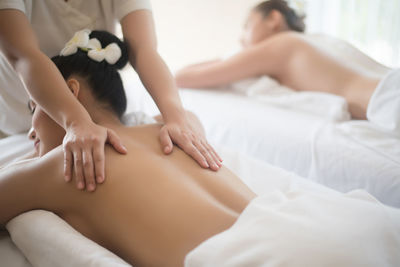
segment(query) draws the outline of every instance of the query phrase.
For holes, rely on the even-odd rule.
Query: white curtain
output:
[[[295,6],[301,7],[306,15],[307,32],[312,33],[325,33],[348,41],[378,61],[390,67],[400,67],[400,0],[289,0]]]

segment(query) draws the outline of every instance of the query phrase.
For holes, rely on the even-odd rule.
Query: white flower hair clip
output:
[[[61,56],[68,56],[74,54],[78,51],[78,48],[88,52],[88,57],[95,61],[100,62],[104,60],[110,64],[114,64],[118,61],[122,54],[120,47],[116,43],[112,43],[108,45],[103,49],[99,40],[96,38],[89,39],[89,34],[90,36],[91,30],[85,29],[75,33],[71,40],[67,42],[67,43],[60,53]]]
[[[89,35],[91,31],[87,29],[85,29],[75,33],[74,35],[67,43],[60,53],[61,56],[68,56],[74,54],[78,51],[78,48],[87,48],[87,47],[89,40]]]
[[[112,43],[108,45],[103,49],[99,40],[95,38],[89,40],[88,45],[88,56],[92,59],[98,62],[105,60],[110,64],[114,64],[118,61],[121,56],[122,53],[120,48],[116,43]]]

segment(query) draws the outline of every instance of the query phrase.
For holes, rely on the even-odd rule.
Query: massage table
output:
[[[42,267],[67,266],[85,267],[90,266],[102,267],[117,266],[125,267],[130,265],[111,252],[82,236],[71,227],[53,213],[38,210],[25,213],[13,219],[7,226],[12,236],[14,243],[6,232],[0,232],[0,266],[15,267],[25,267],[38,266]],[[263,196],[273,196],[282,192],[296,192],[292,190],[300,190],[321,196],[325,199],[333,198],[341,193],[303,178],[292,172],[287,171],[223,146],[215,145],[216,149],[224,159],[224,164],[236,174],[256,193]],[[9,140],[0,140],[0,147],[3,157],[8,162],[10,158],[19,156],[32,149],[32,143],[28,141],[25,135],[18,135],[7,138]],[[394,236],[398,235],[397,243],[393,244],[392,240],[387,240],[381,237],[392,236],[384,234],[378,235],[386,245],[396,248],[397,244],[400,250],[400,209],[394,213],[399,215],[393,219],[395,231],[388,227],[381,227],[377,224],[379,229],[386,228],[394,232]],[[187,262],[187,266],[203,266],[195,264],[199,257],[195,252]],[[247,237],[255,239],[251,235],[242,234],[243,240],[238,240],[238,245],[244,253],[243,244]],[[330,210],[334,212],[334,207],[327,205],[320,213],[329,216]],[[254,240],[254,246],[264,246],[266,240]],[[369,257],[381,258],[383,253],[380,249]],[[257,252],[251,256],[259,261],[266,260]],[[243,255],[238,258],[239,262],[248,261],[248,255]],[[204,249],[204,244],[199,256],[208,253],[212,254],[209,249]],[[229,240],[233,236],[224,237],[230,232],[224,232],[221,240]],[[226,255],[230,250],[238,250],[230,246],[226,246],[229,250],[220,255]],[[210,259],[217,262],[222,260],[214,255]],[[374,202],[378,202],[372,196],[364,192]],[[397,252],[389,255],[392,259],[396,255],[400,256]],[[255,253],[255,249],[249,249],[249,253]],[[361,207],[355,211],[364,211]],[[5,163],[0,158],[0,165]],[[400,257],[394,260],[400,262]],[[236,251],[235,255],[241,255]],[[390,208],[385,206],[385,210]]]

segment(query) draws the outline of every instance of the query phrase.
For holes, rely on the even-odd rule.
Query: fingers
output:
[[[195,141],[194,144],[196,147],[206,160],[208,165],[210,169],[214,170],[218,170],[219,166],[216,163],[214,159],[207,149],[206,148],[202,143],[201,141]]]
[[[217,160],[219,163],[221,167],[223,165],[221,164],[223,160],[222,159],[219,155],[214,149],[213,147],[206,142],[206,146],[209,150],[210,151],[211,151],[213,155]]]
[[[208,168],[210,167],[207,161],[206,157],[203,156],[203,155],[192,142],[189,142],[182,146],[180,146],[185,152],[195,160],[197,161],[200,166],[204,168]]]
[[[88,191],[94,191],[96,186],[94,175],[94,167],[91,149],[86,149],[82,151],[83,163],[83,174],[85,181],[86,187]]]
[[[106,142],[110,143],[116,151],[122,154],[126,154],[127,150],[123,145],[121,140],[117,134],[114,131],[95,124],[85,124],[68,129],[63,141],[64,147],[64,168],[65,180],[68,181],[72,180],[72,176],[75,176],[77,189],[83,189],[86,187],[88,191],[94,191],[96,187],[96,183],[103,183],[105,180],[105,154],[104,147]]]
[[[211,150],[210,150],[205,146],[204,142],[200,141],[194,141],[194,144],[198,150],[206,160],[208,164],[210,169],[216,171],[220,168],[219,164],[217,163],[218,161],[214,156]]]
[[[82,153],[80,149],[78,149],[73,151],[74,165],[74,173],[75,177],[76,185],[78,189],[83,190],[85,187],[83,172],[82,159]]]
[[[168,130],[166,127],[162,127],[161,131],[160,132],[160,141],[162,148],[163,152],[166,154],[168,154],[172,152],[173,146],[172,141],[168,132]]]
[[[94,168],[95,172],[95,178],[97,183],[103,183],[105,179],[105,163],[104,148],[104,144],[102,143],[98,143],[100,144],[95,145],[93,151]]]
[[[107,142],[113,146],[116,151],[122,154],[126,154],[127,153],[127,149],[123,146],[121,139],[118,136],[113,130],[107,129]],[[104,155],[104,151],[103,149],[103,153]],[[104,165],[104,160],[103,163]]]
[[[204,140],[201,141],[201,142],[203,146],[207,149],[208,152],[212,157],[214,161],[214,163],[218,166],[218,170],[222,165],[221,160],[219,156],[213,148]]]
[[[210,169],[216,171],[222,166],[222,160],[213,148],[208,144],[203,135],[199,136],[195,134],[197,133],[187,129],[185,130],[180,129],[177,127],[168,127],[165,124],[160,131],[160,140],[164,153],[167,154],[171,152],[173,147],[173,142],[178,145],[181,149],[195,160],[201,167]]]
[[[95,191],[96,187],[96,182],[101,183],[105,181],[104,144],[94,137],[91,142],[84,146],[84,142],[70,142],[65,145],[64,158],[64,171],[66,178],[65,178],[68,183],[72,178],[72,171],[74,175],[77,188],[81,190],[85,188],[89,191]]]
[[[72,177],[72,170],[71,172],[73,165],[73,158],[72,153],[69,147],[70,146],[64,146],[64,177],[66,182],[67,182],[71,181]]]

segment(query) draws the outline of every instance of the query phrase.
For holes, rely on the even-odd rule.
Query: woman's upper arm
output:
[[[198,88],[223,86],[236,81],[263,75],[275,76],[286,64],[286,60],[285,60],[288,48],[285,44],[285,39],[278,37],[261,43],[245,49],[225,60],[219,61],[205,65],[184,69],[176,74],[176,80],[181,87],[196,87]]]
[[[216,87],[221,86],[243,79],[266,74],[268,69],[267,64],[272,64],[273,59],[272,57],[268,59],[268,51],[258,46],[256,47],[248,48],[236,54],[225,60],[216,61],[208,64],[183,69],[176,74],[176,80],[179,86],[184,87],[195,87],[199,88],[210,87]]]
[[[63,181],[62,174],[62,160],[63,156],[61,148],[57,148],[43,157],[30,160],[26,160],[18,164],[11,165],[0,170],[0,225],[5,225],[9,220],[23,212],[38,208],[45,208],[42,203],[46,196],[47,193],[52,191],[54,183],[49,182],[49,178],[54,179],[58,178]]]
[[[40,51],[37,40],[32,29],[30,24],[26,16],[22,11],[14,9],[4,9],[0,11],[0,48],[11,64],[14,64],[16,60],[29,56],[30,53]]]

